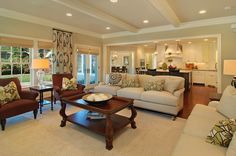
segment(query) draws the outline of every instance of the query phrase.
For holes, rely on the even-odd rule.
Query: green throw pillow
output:
[[[10,83],[3,87],[4,86],[0,86],[0,104],[2,105],[10,102],[16,100],[20,99],[19,93],[18,92],[17,87],[15,83],[16,82],[11,81]]]
[[[219,145],[224,147],[228,147],[232,139],[233,135],[236,130],[236,120],[234,119],[227,119],[223,120],[219,121],[220,122],[214,125],[214,126],[208,135],[206,139],[206,142],[213,144]]]
[[[148,81],[144,83],[144,90],[147,91],[151,90],[158,91],[163,91],[164,89],[165,80],[158,80],[154,81]]]
[[[65,77],[63,77],[62,84],[62,89],[65,90],[76,90],[77,89],[77,85],[76,80],[75,78],[69,79]]]
[[[129,87],[140,87],[139,83],[134,79],[126,79],[122,81],[122,85],[121,86],[122,88]]]

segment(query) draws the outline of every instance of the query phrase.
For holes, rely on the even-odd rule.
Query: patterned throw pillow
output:
[[[227,119],[223,120],[219,121],[220,122],[214,125],[214,126],[208,135],[206,139],[206,142],[213,144],[219,145],[224,147],[228,147],[232,139],[233,135],[236,130],[236,119]]]
[[[148,81],[144,83],[144,90],[147,91],[152,90],[159,91],[163,91],[164,89],[165,80],[157,80],[153,81]]]
[[[75,78],[69,79],[65,77],[63,77],[62,84],[62,90],[76,90],[77,88],[77,83]]]
[[[122,88],[129,87],[140,87],[139,83],[137,83],[139,82],[134,79],[126,79],[122,81],[122,85],[121,86]]]
[[[4,86],[0,86],[0,104],[2,105],[12,101],[20,99],[19,93],[18,92],[17,87],[15,83],[16,82],[11,81],[10,83],[3,87]]]
[[[119,73],[110,73],[109,76],[109,84],[114,85],[121,85],[122,75]]]

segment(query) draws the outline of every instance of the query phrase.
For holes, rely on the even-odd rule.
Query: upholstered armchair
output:
[[[74,96],[79,97],[81,94],[81,97],[85,94],[83,90],[84,90],[85,86],[81,84],[77,84],[77,89],[75,90],[63,90],[62,87],[62,83],[63,77],[65,77],[69,79],[73,78],[72,74],[68,73],[63,73],[65,74],[53,74],[52,77],[54,93],[54,102],[55,104],[57,100],[61,100],[61,98],[66,97],[70,97]]]
[[[38,93],[37,92],[22,90],[21,85],[19,79],[15,77],[16,78],[6,78],[0,79],[0,86],[4,86],[3,87],[10,83],[11,81],[15,82],[20,98],[20,99],[12,101],[8,103],[1,105],[0,103],[0,119],[2,130],[5,130],[6,119],[17,115],[25,113],[31,111],[33,111],[34,117],[34,119],[36,119],[39,106],[39,104],[36,100],[36,98],[38,95]]]

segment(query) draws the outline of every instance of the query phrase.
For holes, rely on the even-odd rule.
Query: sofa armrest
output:
[[[27,99],[36,100],[36,99],[38,95],[38,93],[34,91],[22,90],[20,94],[21,99]]]
[[[178,97],[182,94],[184,93],[185,89],[186,88],[182,88],[182,89],[177,90],[172,94],[177,97]]]

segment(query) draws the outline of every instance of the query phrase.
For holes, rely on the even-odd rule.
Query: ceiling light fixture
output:
[[[119,2],[117,1],[119,0],[110,0],[110,2],[115,3]]]
[[[177,38],[176,42],[182,41],[178,39]]]
[[[146,44],[143,46],[147,47],[149,45]]]
[[[192,44],[191,40],[190,42],[189,40],[188,44]]]
[[[143,20],[143,23],[147,24],[148,22],[149,24],[149,20]]]
[[[206,42],[209,40],[207,38],[203,40]]]
[[[208,12],[205,10],[201,10],[200,9],[199,14],[204,14]]]
[[[110,27],[106,27],[107,31],[108,30],[112,29]]]
[[[66,13],[66,16],[71,17],[72,15],[72,13]]]

